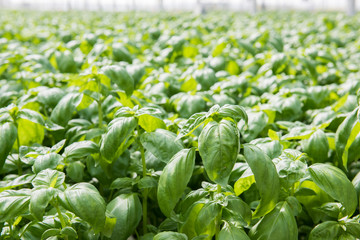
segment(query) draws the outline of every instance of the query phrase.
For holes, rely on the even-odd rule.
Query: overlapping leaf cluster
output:
[[[0,20],[0,239],[127,239],[131,236],[137,239],[245,239],[291,240],[296,239],[357,239],[360,235],[359,195],[360,191],[359,157],[360,131],[358,91],[360,87],[358,20],[334,13],[265,13],[258,15],[212,13],[201,16],[189,14],[146,14],[1,12]]]

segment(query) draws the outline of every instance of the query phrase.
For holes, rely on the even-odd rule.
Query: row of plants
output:
[[[360,142],[359,91],[359,42],[357,16],[350,17],[337,13],[265,13],[253,16],[235,13],[211,13],[200,16],[184,13],[173,14],[69,12],[0,12],[0,239],[143,239],[198,240],[202,239],[237,240],[275,239],[280,240],[304,239],[317,240],[345,239],[356,240],[360,235],[359,209],[360,175],[359,152]]]

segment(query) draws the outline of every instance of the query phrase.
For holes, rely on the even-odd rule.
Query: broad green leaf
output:
[[[77,93],[70,93],[61,99],[61,100],[56,106],[53,110],[50,117],[51,121],[64,127],[68,124],[68,121],[72,118],[73,114],[76,110],[76,108],[80,103],[82,99],[82,95]]]
[[[241,120],[242,118],[247,124],[248,120],[248,116],[243,107],[235,105],[225,104],[227,105],[222,106],[218,111],[218,115],[223,118],[228,117],[233,119],[237,122]]]
[[[325,164],[315,164],[309,167],[309,171],[312,179],[319,187],[337,201],[341,202],[345,209],[346,213],[350,216],[354,213],[358,204],[357,195],[356,191],[354,187],[345,174],[339,169],[333,166]]]
[[[106,66],[103,70],[105,75],[113,82],[122,90],[124,90],[127,96],[131,96],[134,90],[135,85],[134,80],[129,74],[125,68],[120,66],[112,65],[110,66]]]
[[[76,231],[73,227],[67,226],[63,228],[62,227],[60,234],[70,237],[75,238],[79,237],[78,236]]]
[[[4,164],[6,159],[12,148],[17,138],[17,130],[14,124],[8,122],[1,125],[0,126],[0,170],[1,170]]]
[[[149,132],[153,132],[157,129],[166,129],[166,125],[165,125],[164,121],[159,118],[146,114],[145,114],[138,117],[138,123],[145,131]]]
[[[307,211],[309,215],[312,219],[314,223],[318,223],[324,215],[317,211],[314,211],[315,208],[320,207],[324,204],[324,203],[333,201],[333,199],[317,185],[312,181],[308,180],[304,181],[300,184],[299,194],[295,194],[300,203],[304,206]]]
[[[180,232],[185,234],[191,239],[197,236],[195,224],[197,217],[199,213],[204,206],[206,204],[202,203],[195,203],[188,209],[187,213],[187,217],[183,224],[182,224],[180,228]]]
[[[358,108],[357,108],[349,115],[348,115],[338,128],[336,132],[335,141],[336,149],[336,153],[338,157],[341,161],[342,165],[347,169],[348,159],[348,151],[351,145],[360,131],[360,124],[358,120],[357,113],[358,115]]]
[[[31,192],[29,189],[22,189],[20,190],[10,190],[4,191],[0,193],[0,222],[5,222],[10,220],[16,217],[20,216],[28,211],[29,207]]]
[[[316,226],[311,232],[309,238],[309,240],[337,240],[338,238],[339,233],[341,232],[341,228],[338,222],[332,221],[326,221]]]
[[[175,207],[180,198],[183,194],[190,179],[192,175],[195,162],[195,149],[193,148],[191,149],[184,149],[175,154],[165,167],[160,177],[158,186],[157,197],[160,209],[164,214],[165,216],[170,217],[171,213]]]
[[[203,90],[207,90],[214,84],[218,81],[216,77],[215,73],[212,69],[208,68],[205,68],[203,69],[198,70],[194,73],[194,77],[197,82],[201,85],[202,89]]]
[[[133,233],[140,221],[142,216],[142,207],[139,199],[136,194],[121,194],[110,202],[107,206],[106,209],[110,214],[116,218],[116,223],[112,234],[111,239],[125,240]]]
[[[214,121],[208,123],[201,133],[198,140],[199,148],[199,152],[206,171],[210,179],[215,182],[224,186],[226,186],[230,175],[238,155],[240,146],[239,132],[235,124],[231,121],[225,120],[221,120],[219,123]]]
[[[329,160],[328,158],[329,146],[328,140],[327,137],[323,131],[323,130],[318,129],[320,130],[315,131],[308,140],[303,140],[304,142],[304,152],[308,154],[311,158],[312,157],[315,163],[323,163]]]
[[[72,158],[76,159],[83,158],[91,154],[98,153],[99,151],[99,146],[95,143],[91,141],[79,141],[81,142],[77,142],[73,143],[65,148],[63,155],[64,157],[69,159]]]
[[[48,169],[56,169],[56,168],[62,159],[61,155],[60,155],[56,153],[48,153],[50,154],[40,155],[35,159],[32,169],[34,173],[38,173],[43,170]]]
[[[218,240],[250,240],[249,236],[247,235],[246,234],[244,230],[240,228],[238,228],[230,224],[226,223],[225,223],[222,229],[219,234]]]
[[[45,134],[44,127],[41,125],[30,121],[26,119],[19,119],[17,120],[18,128],[17,127],[20,144],[20,146],[29,146],[35,143],[42,144]]]
[[[41,115],[41,114],[35,111],[28,109],[20,109],[17,115],[18,120],[19,119],[26,119],[34,123],[36,123],[44,126],[45,124],[44,118]]]
[[[52,237],[60,235],[61,230],[57,228],[50,228],[43,232],[42,237],[41,235],[41,240],[53,239]]]
[[[69,163],[66,169],[66,175],[71,179],[76,182],[80,182],[82,181],[85,174],[84,169],[85,169],[85,165],[80,161],[75,161]]]
[[[153,240],[184,240],[188,240],[188,238],[185,234],[174,232],[161,232],[154,236]]]
[[[39,189],[32,191],[30,200],[30,204],[29,208],[30,212],[37,220],[42,221],[45,210],[48,205],[53,198],[55,196],[56,192],[54,188],[47,188],[45,189]]]
[[[183,144],[180,140],[176,140],[176,135],[173,133],[169,131],[161,129],[148,133],[143,133],[140,138],[142,144],[145,148],[146,150],[150,152],[156,157],[162,161],[166,163],[179,151],[184,148]]]
[[[250,238],[256,240],[254,239],[274,240],[272,239],[283,240],[298,240],[298,229],[296,221],[289,206],[287,202],[279,202],[276,206],[271,212],[267,214],[258,222],[251,229],[249,233]]]
[[[32,185],[36,188],[59,188],[64,182],[65,178],[65,174],[56,170],[46,169],[38,173],[34,179],[33,178]]]
[[[206,119],[206,113],[204,112],[200,113],[196,113],[191,116],[186,122],[184,126],[182,127],[178,136],[177,135],[177,139],[179,139],[189,135],[196,130],[199,126],[203,124]]]
[[[135,118],[132,117],[128,118],[121,118],[115,119],[111,122],[109,127],[107,133],[103,136],[100,149],[101,155],[103,157],[109,162],[113,162],[115,158],[119,157],[124,149],[122,149],[126,142],[132,135],[133,130],[137,127],[137,122]]]
[[[275,166],[269,157],[261,150],[257,147],[253,145],[248,144],[244,146],[244,154],[245,158],[251,169],[254,175],[257,188],[259,191],[261,197],[260,202],[253,215],[254,218],[263,216],[273,210],[278,200],[279,193],[280,189],[280,184],[279,177],[276,170]]]
[[[249,205],[242,200],[238,197],[231,195],[227,197],[227,205],[223,210],[222,215],[223,219],[224,219],[229,222],[239,223],[244,226],[250,225],[252,218],[252,213]]]
[[[78,183],[69,187],[61,194],[59,194],[59,199],[62,206],[72,212],[76,215],[90,224],[96,232],[101,231],[105,224],[106,215],[105,217],[106,206],[105,202],[103,198],[99,193],[97,189],[92,185],[88,183]]]
[[[251,169],[247,169],[235,183],[234,186],[234,190],[236,195],[238,196],[250,188],[253,183],[255,183],[255,177],[251,171]]]
[[[221,205],[218,204],[214,202],[209,202],[204,205],[199,212],[195,221],[195,229],[197,234],[200,235],[208,235],[208,238],[205,239],[211,239],[215,232],[216,225],[215,224],[216,219],[221,210]]]

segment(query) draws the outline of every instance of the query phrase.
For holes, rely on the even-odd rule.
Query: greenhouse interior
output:
[[[360,13],[360,1],[349,0],[31,0],[0,0],[0,240],[292,240],[360,240]]]

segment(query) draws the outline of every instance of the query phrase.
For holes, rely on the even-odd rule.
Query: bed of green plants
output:
[[[322,240],[354,240],[360,237],[359,195],[360,191],[360,124],[359,119],[360,57],[359,18],[336,13],[262,13],[253,17],[242,13],[211,13],[201,16],[184,13],[157,13],[3,12],[0,18],[0,239],[76,239],[93,240],[97,239],[188,240],[212,239],[221,240],[294,240],[299,239]]]

